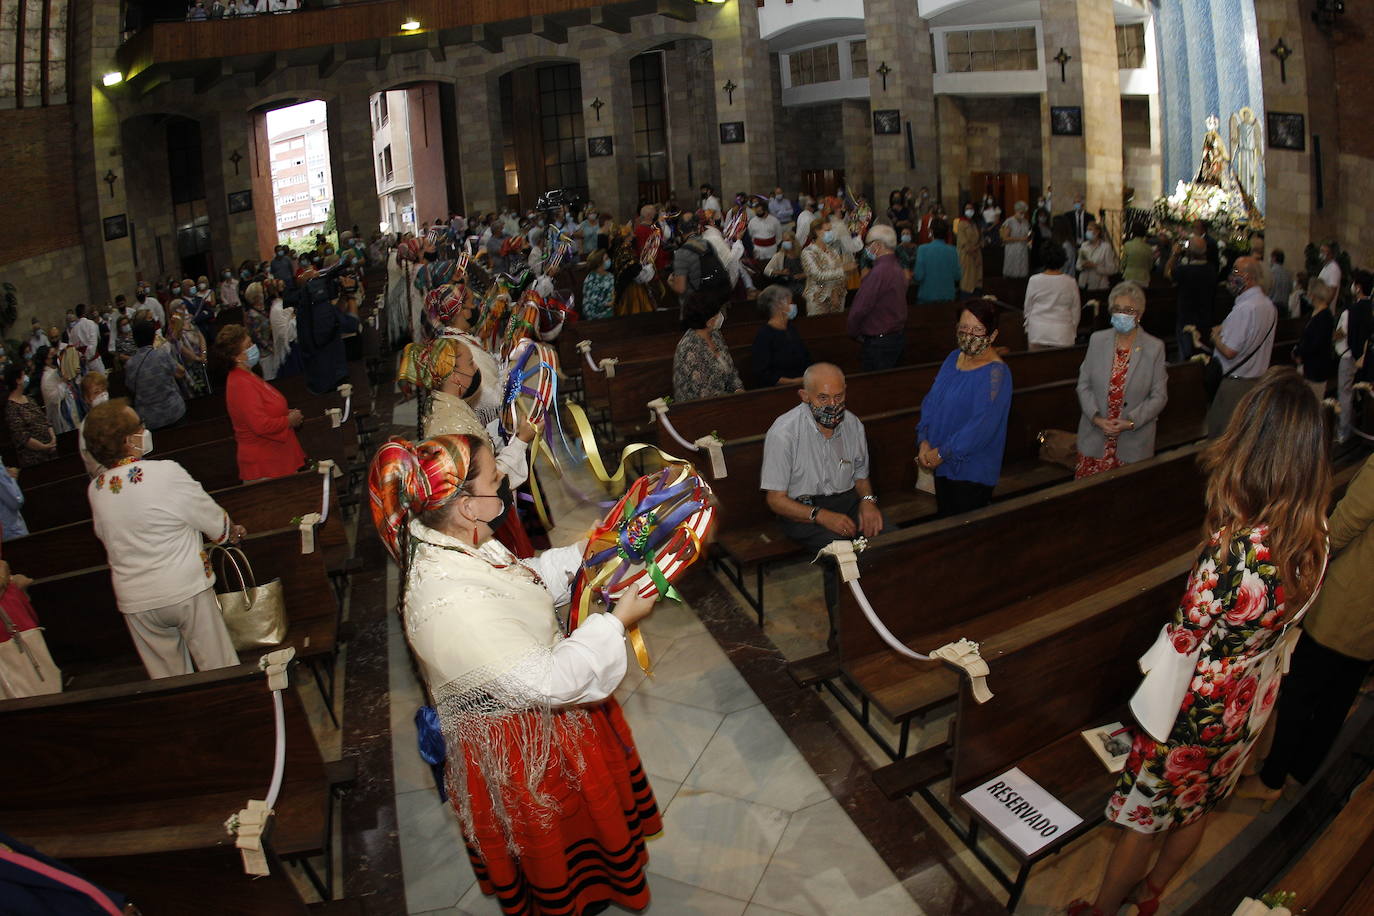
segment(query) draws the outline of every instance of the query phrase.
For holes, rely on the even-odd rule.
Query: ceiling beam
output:
[[[446,55],[443,43],[440,37],[440,33],[436,30],[428,33],[426,37],[426,48],[435,62],[442,62],[446,60]]]
[[[285,64],[284,56],[274,51],[263,64],[254,70],[255,86],[261,86],[284,68]]]
[[[345,44],[334,44],[327,47],[318,65],[317,71],[320,79],[329,79],[346,61]]]
[[[559,45],[566,44],[568,40],[568,31],[565,25],[552,16],[532,16],[531,21],[531,31],[537,36]]]
[[[605,7],[596,7],[591,12],[590,24],[618,34],[629,34],[632,28],[629,18],[619,14]]]
[[[384,70],[388,66],[392,52],[392,41],[390,37],[382,37],[378,43],[378,51],[374,63],[374,69],[379,70]]]
[[[488,24],[480,24],[472,26],[472,35],[471,42],[494,54],[500,54],[504,49],[502,33]]]
[[[208,69],[197,75],[194,81],[194,94],[202,94],[208,92],[224,81],[231,78],[233,74],[232,67],[228,59],[221,59],[218,67]]]
[[[655,12],[668,18],[684,22],[696,22],[696,5],[689,0],[656,0]]]

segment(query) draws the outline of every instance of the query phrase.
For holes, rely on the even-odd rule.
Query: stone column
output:
[[[929,28],[909,0],[864,0],[870,106],[874,110],[900,110],[903,131],[896,135],[873,135],[871,122],[867,129],[872,138],[874,191],[886,210],[887,193],[902,187],[936,186],[940,167],[940,148],[937,142],[936,105],[933,87],[933,65]],[[915,166],[910,165],[906,134],[908,123],[911,130]],[[885,62],[889,69],[885,90],[882,77],[876,72]]]
[[[713,43],[713,87],[718,123],[743,122],[745,143],[719,144],[721,194],[723,202],[738,192],[768,194],[778,179],[774,139],[771,73],[767,45],[760,40],[757,8],[753,0],[729,0],[722,4],[708,4],[697,8],[698,15],[706,24],[706,30]],[[733,93],[725,90],[726,84],[734,85]]]
[[[679,40],[674,49],[665,53],[665,91],[670,151],[670,175],[672,187],[684,208],[694,206],[698,199],[698,189],[704,182],[719,188],[720,182],[717,154],[718,139],[716,106],[712,85],[714,75],[711,46],[707,42],[694,40]]]
[[[1086,207],[1094,213],[1099,209],[1118,210],[1122,208],[1122,134],[1120,85],[1112,5],[1095,0],[1041,0],[1047,90],[1042,103],[1042,132],[1045,182],[1053,189],[1053,209],[1061,213],[1069,208],[1076,193],[1084,194]],[[1082,111],[1083,136],[1052,136],[1049,109],[1061,106],[1079,107]],[[1061,47],[1070,56],[1063,81],[1054,59]]]
[[[500,209],[506,199],[502,162],[503,144],[498,73],[490,71],[482,57],[467,55],[458,71],[460,91],[456,93],[459,148],[457,158],[465,201],[461,202],[465,213],[472,215]]]
[[[939,148],[943,152],[939,163],[938,186],[932,190],[933,197],[939,200],[944,207],[947,215],[952,218],[961,212],[963,179],[968,177],[967,120],[961,99],[953,96],[939,96],[938,103]]]
[[[874,208],[875,216],[881,216],[886,208],[886,191],[874,187],[874,147],[876,139],[873,135],[869,104],[863,100],[848,99],[841,102],[841,131],[844,153],[846,184],[852,194],[865,194]],[[879,207],[879,198],[883,203]]]
[[[587,139],[586,158],[589,196],[601,212],[613,214],[620,220],[629,219],[638,209],[638,192],[635,141],[629,57],[610,48],[606,53],[582,57],[580,70],[584,135]],[[608,139],[613,147],[610,156],[591,156],[592,141],[601,138]],[[598,113],[591,103],[598,98],[603,104]]]
[[[359,87],[341,95],[327,105],[328,132],[336,224],[341,231],[357,224],[366,238],[380,223],[380,206],[377,193],[375,161],[372,150],[369,92],[366,87]]]
[[[1284,249],[1288,269],[1294,273],[1302,268],[1302,251],[1312,237],[1313,197],[1311,123],[1308,92],[1308,53],[1327,53],[1323,48],[1306,48],[1304,12],[1293,0],[1254,0],[1258,31],[1258,49],[1262,75],[1265,110],[1303,114],[1308,130],[1304,151],[1280,150],[1267,143],[1264,152],[1266,199],[1266,250]],[[1281,80],[1279,61],[1269,53],[1281,36],[1293,52],[1286,66],[1286,82]],[[1355,240],[1339,239],[1342,245],[1349,245]]]

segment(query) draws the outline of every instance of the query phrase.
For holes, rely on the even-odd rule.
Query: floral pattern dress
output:
[[[583,286],[582,311],[585,320],[598,320],[613,317],[615,278],[610,272],[594,271],[587,274]]]
[[[1115,351],[1113,366],[1108,385],[1108,408],[1106,420],[1119,420],[1124,405],[1125,383],[1129,368],[1131,348],[1118,346]],[[1075,472],[1075,479],[1080,479],[1120,467],[1122,463],[1117,456],[1118,439],[1114,436],[1106,436],[1103,455],[1099,458],[1092,457],[1080,454]]]
[[[1288,653],[1298,632],[1285,615],[1284,590],[1266,544],[1267,527],[1241,528],[1223,545],[1219,532],[1213,534],[1198,559],[1168,633],[1176,650],[1186,654],[1203,647],[1168,741],[1160,744],[1138,729],[1128,760],[1105,810],[1109,820],[1139,832],[1152,833],[1193,823],[1229,796],[1274,707]]]
[[[687,330],[676,348],[673,369],[673,399],[680,401],[714,397],[730,394],[744,388],[731,356],[729,347],[719,329],[709,332],[715,352],[695,330]]]

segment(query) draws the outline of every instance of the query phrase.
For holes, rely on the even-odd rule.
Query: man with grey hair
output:
[[[1261,274],[1257,260],[1248,256],[1237,259],[1227,283],[1236,297],[1232,310],[1221,326],[1214,328],[1211,337],[1215,349],[1213,357],[1220,360],[1224,377],[1209,409],[1206,420],[1208,436],[1214,438],[1223,434],[1238,402],[1254,385],[1270,364],[1278,313],[1260,285]]]
[[[769,509],[780,518],[784,535],[817,552],[837,539],[872,538],[883,530],[884,522],[870,484],[868,447],[862,421],[845,410],[846,383],[844,373],[832,363],[816,363],[804,371],[801,403],[778,418],[766,433],[760,481]],[[837,649],[838,570],[829,561],[823,567],[825,600],[829,617],[828,646]]]
[[[906,292],[909,280],[895,254],[896,238],[892,226],[876,225],[869,230],[867,240],[869,253],[873,259],[873,267],[864,278],[852,304],[847,323],[848,334],[861,342],[861,369],[866,372],[893,368],[900,364],[905,349],[905,326],[908,312]]]

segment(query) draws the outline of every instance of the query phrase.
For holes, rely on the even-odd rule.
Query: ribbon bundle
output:
[[[636,480],[588,538],[583,565],[574,584],[572,610],[568,621],[570,633],[592,614],[594,603],[604,607],[633,587],[643,598],[656,594],[681,600],[671,583],[702,555],[702,544],[715,520],[710,488],[688,463],[675,463]],[[646,674],[650,672],[648,653],[637,627],[627,633],[639,664]]]
[[[526,339],[538,340],[543,298],[532,290],[526,292],[520,301],[519,305],[510,312],[502,336],[501,358],[507,361],[511,359],[517,347]]]
[[[656,226],[645,241],[641,254],[640,263],[644,265],[651,265],[655,263],[658,254],[662,243],[663,233],[661,229]]]
[[[556,402],[559,365],[556,351],[548,345],[526,337],[517,344],[509,359],[503,398],[502,425],[507,432],[513,433],[519,429],[522,419],[538,424]]]

